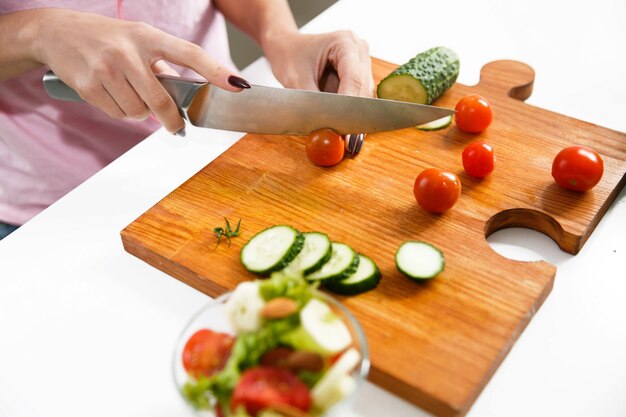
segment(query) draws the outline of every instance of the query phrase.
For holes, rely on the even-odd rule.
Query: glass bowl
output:
[[[173,374],[176,387],[184,401],[197,416],[208,417],[216,417],[213,411],[195,409],[182,394],[182,388],[189,378],[182,364],[182,353],[188,339],[197,331],[201,329],[209,329],[215,331],[234,335],[235,333],[229,321],[226,310],[226,302],[232,293],[228,292],[212,300],[193,316],[180,335],[176,344],[173,362]],[[368,347],[362,328],[356,319],[348,309],[336,299],[325,293],[312,289],[314,296],[326,302],[330,308],[346,325],[352,336],[352,346],[360,353],[361,359],[351,374],[356,383],[353,391],[342,400],[327,410],[323,417],[336,417],[341,415],[352,406],[359,391],[367,377],[370,366]],[[317,415],[314,417],[322,417],[322,415]]]

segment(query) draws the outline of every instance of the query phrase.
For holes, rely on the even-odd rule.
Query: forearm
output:
[[[213,0],[216,7],[223,13],[225,17],[259,44],[265,50],[270,47],[274,40],[290,33],[295,33],[298,29],[288,4],[287,0],[249,0],[243,1],[221,0]]]
[[[0,15],[0,81],[11,78],[42,65],[37,58],[35,52],[35,36],[43,8]]]

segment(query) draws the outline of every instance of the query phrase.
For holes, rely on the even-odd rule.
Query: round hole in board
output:
[[[491,248],[497,253],[509,259],[521,261],[538,261],[543,260],[553,264],[558,264],[574,256],[561,250],[557,244],[548,236],[540,232],[526,228],[517,227],[513,227],[496,231],[489,236],[487,240]]]
[[[536,261],[543,260],[556,265],[572,256],[560,249],[572,244],[562,227],[554,218],[540,211],[532,209],[509,209],[498,213],[489,219],[485,226],[485,235],[489,244],[495,252],[509,259],[521,261]]]

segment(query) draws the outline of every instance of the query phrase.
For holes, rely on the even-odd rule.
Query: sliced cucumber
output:
[[[300,312],[300,326],[282,337],[281,341],[299,350],[316,352],[324,356],[335,354],[347,348],[352,342],[352,337],[350,331],[340,317],[333,313],[329,306],[324,302],[314,298],[307,302]]]
[[[310,281],[318,281],[323,284],[344,279],[353,274],[356,270],[358,266],[359,260],[358,254],[349,246],[343,243],[336,242],[332,242],[332,251],[331,258],[318,270],[304,277]]]
[[[451,124],[452,120],[452,114],[443,118],[439,119],[417,126],[416,127],[417,129],[425,131],[433,131],[442,129],[447,127]]]
[[[276,225],[263,230],[255,235],[242,247],[240,255],[241,262],[248,271],[261,275],[268,275],[272,272],[277,271],[282,269],[297,256],[302,249],[304,241],[304,236],[297,230],[291,226],[281,225]]]
[[[326,234],[318,232],[308,232],[303,233],[304,239],[304,244],[303,248],[297,256],[285,267],[285,271],[288,275],[297,276],[307,275],[319,269],[331,258],[332,250],[331,240]]]
[[[349,374],[359,363],[361,356],[356,349],[350,348],[331,366],[325,374],[311,390],[311,396],[315,407],[322,410],[326,410],[351,393],[354,389],[356,385],[354,380]]]
[[[265,306],[265,301],[261,295],[259,281],[248,281],[243,282],[238,285],[225,303],[226,312],[232,326],[237,333],[246,332],[250,332],[258,330],[261,324],[260,310]]]
[[[433,278],[443,271],[445,266],[444,254],[438,249],[429,243],[418,241],[406,241],[400,245],[395,256],[395,260],[398,270],[410,278],[417,280],[429,279]]]
[[[372,259],[363,255],[359,254],[359,262],[357,270],[351,275],[345,279],[339,281],[335,281],[325,284],[325,288],[337,294],[348,295],[355,295],[374,289],[378,284],[381,278],[380,270]]]
[[[421,104],[430,104],[454,84],[459,74],[460,62],[456,53],[449,48],[441,47],[436,47],[420,53],[406,63],[396,69],[379,83],[377,89],[377,95],[381,98],[413,102]]]

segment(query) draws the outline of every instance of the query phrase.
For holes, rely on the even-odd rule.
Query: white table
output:
[[[190,129],[185,140],[158,131],[0,243],[0,417],[144,416],[148,417],[183,416],[189,413],[173,386],[170,368],[173,344],[187,319],[206,302],[207,297],[123,251],[119,231],[233,144],[242,135],[225,132]],[[341,0],[302,30],[313,33],[349,27],[369,42],[372,55],[392,62],[403,63],[417,52],[442,44],[459,52],[462,64],[459,83],[476,84],[481,65],[496,59],[519,59],[536,69],[535,90],[528,103],[617,130],[626,131],[625,43],[626,39],[626,4],[623,0],[506,2],[502,1],[375,1]],[[559,267],[553,291],[473,406],[469,416],[625,416],[626,410],[626,194],[623,190],[577,257],[564,254],[545,236],[525,230],[501,231],[489,238],[494,250],[517,259],[546,259]],[[397,416],[422,416],[426,413],[370,384],[366,384],[353,414],[364,417]],[[243,70],[243,76],[255,83],[275,84],[264,59]]]

